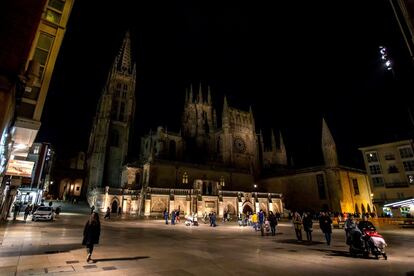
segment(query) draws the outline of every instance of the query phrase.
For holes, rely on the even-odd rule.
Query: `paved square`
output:
[[[287,221],[279,223],[276,237],[268,236],[262,237],[250,227],[239,227],[235,222],[223,223],[214,228],[202,223],[197,227],[185,226],[183,222],[177,225],[166,225],[160,220],[117,218],[108,221],[102,220],[102,231],[100,243],[95,249],[93,256],[94,263],[86,263],[86,250],[81,244],[84,223],[88,218],[88,214],[76,213],[63,213],[53,222],[11,221],[0,226],[0,239],[3,243],[0,247],[0,275],[89,275],[94,274],[111,275],[115,273],[122,275],[278,275],[348,275],[352,274],[365,275],[408,275],[414,271],[414,229],[401,229],[396,226],[380,226],[379,231],[385,238],[389,246],[387,250],[388,260],[363,259],[350,257],[344,239],[344,230],[334,230],[332,246],[327,246],[319,229],[315,227],[313,234],[315,241],[311,243],[305,242],[299,243],[295,240],[293,226]]]

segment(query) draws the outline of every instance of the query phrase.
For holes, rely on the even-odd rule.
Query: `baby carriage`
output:
[[[185,225],[188,226],[198,226],[198,220],[196,215],[190,215],[186,217]]]
[[[387,256],[385,252],[385,248],[387,245],[385,241],[381,235],[376,231],[375,227],[372,226],[363,230],[362,232],[357,228],[353,229],[350,233],[347,243],[350,246],[349,249],[351,256],[356,257],[359,255],[361,255],[367,259],[371,253],[377,260],[381,254],[387,261]]]

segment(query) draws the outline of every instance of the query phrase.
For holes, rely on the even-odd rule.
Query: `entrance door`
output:
[[[253,212],[252,208],[248,205],[246,204],[243,208],[243,213],[245,214],[250,213],[248,214],[253,214]]]
[[[118,204],[117,200],[114,200],[112,203],[111,208],[111,212],[113,213],[117,213],[118,209]]]

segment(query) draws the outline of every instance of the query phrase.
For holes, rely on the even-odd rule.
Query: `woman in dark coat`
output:
[[[101,230],[100,226],[99,215],[95,212],[93,212],[90,216],[90,217],[85,226],[83,236],[83,240],[82,245],[86,245],[88,255],[87,257],[87,261],[88,263],[91,259],[92,253],[93,252],[94,244],[98,244],[99,243],[100,231]]]
[[[276,232],[277,219],[275,215],[274,215],[272,211],[269,212],[268,220],[270,225],[272,236],[275,236]]]
[[[307,238],[308,241],[312,241],[312,235],[313,227],[312,229],[313,224],[312,217],[311,218],[310,213],[306,213],[306,211],[303,216],[303,221],[304,231],[306,232]]]
[[[332,225],[332,221],[331,219],[327,213],[322,212],[320,217],[319,220],[320,228],[325,235],[328,247],[330,245],[331,239],[332,228],[331,223]]]

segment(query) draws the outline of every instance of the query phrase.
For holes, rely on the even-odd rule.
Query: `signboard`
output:
[[[18,176],[27,177],[31,177],[32,171],[34,166],[34,162],[30,161],[14,160],[9,160],[6,171],[5,175]]]

